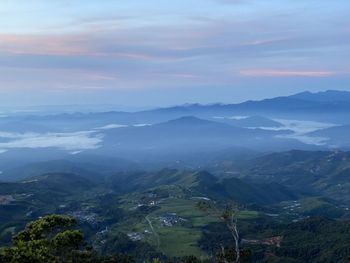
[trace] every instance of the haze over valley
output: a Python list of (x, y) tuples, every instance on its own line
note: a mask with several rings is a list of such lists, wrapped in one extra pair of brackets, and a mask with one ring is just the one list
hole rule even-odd
[[(129, 112), (114, 111), (81, 113), (77, 112), (48, 114), (44, 112), (10, 114), (1, 118), (0, 147), (1, 157), (0, 168), (3, 173), (0, 177), (5, 178), (7, 170), (14, 168), (11, 162), (26, 164), (27, 163), (61, 159), (65, 160), (82, 158), (96, 155), (108, 158), (119, 158), (139, 163), (140, 167), (161, 164), (186, 168), (205, 167), (207, 162), (213, 160), (218, 156), (230, 153), (234, 158), (238, 158), (242, 152), (259, 155), (275, 151), (302, 150), (316, 150), (320, 151), (349, 149), (350, 142), (346, 138), (348, 123), (347, 117), (350, 111), (348, 93), (337, 91), (329, 91), (318, 93), (303, 93), (285, 97), (280, 97), (259, 101), (250, 101), (237, 104), (212, 104), (208, 105), (194, 104), (183, 105), (167, 108), (157, 108), (145, 111)], [(330, 100), (323, 99), (328, 93)], [(327, 114), (321, 109), (327, 107)]]

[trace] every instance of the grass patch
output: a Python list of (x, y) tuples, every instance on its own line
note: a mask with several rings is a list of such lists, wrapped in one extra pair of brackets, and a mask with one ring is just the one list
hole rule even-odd
[(156, 230), (160, 238), (161, 243), (160, 250), (164, 253), (170, 256), (182, 256), (193, 255), (199, 257), (205, 257), (207, 256), (205, 252), (200, 250), (197, 243), (201, 237), (201, 233), (200, 229), (192, 228), (188, 228), (180, 226), (175, 226), (171, 227), (156, 227)]
[[(199, 210), (196, 206), (198, 200), (177, 198), (170, 198), (164, 199), (157, 205), (161, 208), (156, 210), (148, 215), (159, 238), (160, 244), (159, 250), (168, 256), (179, 257), (189, 255), (193, 255), (200, 258), (206, 258), (207, 254), (198, 248), (198, 242), (202, 235), (202, 228), (211, 223), (220, 221), (218, 215), (213, 215)], [(135, 232), (144, 233), (146, 229), (151, 232), (151, 228), (145, 218), (140, 222), (128, 221), (128, 223), (118, 227), (120, 231), (127, 233), (128, 232)], [(176, 213), (177, 216), (187, 220), (183, 223), (179, 223), (172, 226), (163, 226), (159, 218), (170, 213)], [(252, 219), (259, 216), (257, 211), (241, 211), (239, 215), (239, 219)], [(157, 248), (157, 238), (152, 234), (145, 234), (145, 242), (147, 242)]]

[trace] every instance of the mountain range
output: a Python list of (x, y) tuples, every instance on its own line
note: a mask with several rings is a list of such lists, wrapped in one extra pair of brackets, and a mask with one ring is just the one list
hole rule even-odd
[(0, 155), (0, 172), (4, 173), (19, 166), (37, 162), (75, 159), (78, 155), (82, 160), (88, 156), (97, 156), (102, 159), (109, 158), (129, 159), (145, 168), (151, 166), (160, 168), (165, 164), (181, 167), (192, 167), (202, 166), (224, 155), (240, 156), (240, 151), (262, 154), (275, 151), (302, 150), (323, 150), (336, 149), (349, 150), (350, 142), (347, 137), (350, 125), (348, 118), (350, 111), (350, 93), (343, 91), (327, 91), (316, 93), (305, 92), (294, 95), (256, 101), (249, 101), (237, 104), (213, 104), (209, 105), (193, 104), (135, 112), (116, 112), (66, 113), (50, 115), (32, 113), (11, 115), (0, 118)]

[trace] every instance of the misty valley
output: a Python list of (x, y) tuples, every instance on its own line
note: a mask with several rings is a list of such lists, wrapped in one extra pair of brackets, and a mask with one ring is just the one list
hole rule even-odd
[(92, 111), (75, 107), (71, 110), (58, 107), (48, 112), (34, 107), (21, 111), (2, 110), (0, 122), (0, 247), (7, 248), (16, 240), (17, 250), (9, 250), (10, 255), (19, 249), (21, 233), (24, 240), (28, 237), (25, 231), (33, 231), (35, 224), (28, 228), (28, 223), (37, 221), (46, 226), (55, 219), (49, 215), (59, 215), (76, 220), (75, 229), (80, 229), (84, 235), (87, 254), (95, 257), (65, 262), (237, 262), (237, 250), (239, 254), (239, 262), (350, 262), (350, 92), (331, 90), (317, 93), (305, 92), (289, 96), (232, 104), (190, 104), (132, 112), (112, 111)]

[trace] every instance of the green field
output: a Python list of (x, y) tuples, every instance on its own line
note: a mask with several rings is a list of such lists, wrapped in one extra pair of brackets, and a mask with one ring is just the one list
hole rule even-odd
[(155, 228), (160, 238), (160, 250), (167, 255), (172, 256), (179, 256), (194, 255), (198, 257), (206, 257), (206, 253), (199, 249), (197, 243), (201, 237), (201, 233), (200, 229), (196, 228), (190, 228), (179, 226), (175, 226), (171, 227), (157, 227)]
[[(169, 256), (179, 257), (189, 255), (194, 255), (200, 258), (204, 258), (208, 255), (199, 249), (197, 244), (202, 235), (202, 230), (201, 228), (213, 222), (219, 222), (218, 215), (209, 214), (200, 210), (195, 206), (199, 200), (174, 198), (170, 198), (164, 199), (158, 204), (160, 208), (146, 216), (151, 222), (157, 235), (151, 234), (145, 234), (145, 241), (156, 247), (158, 246), (158, 239), (159, 241), (159, 250)], [(123, 225), (118, 228), (119, 231), (126, 232), (135, 232), (144, 233), (145, 230), (151, 231), (149, 224), (145, 218), (140, 222), (136, 222), (133, 224)], [(181, 223), (171, 226), (163, 226), (159, 218), (169, 213), (176, 213), (177, 216), (186, 220), (183, 224)], [(252, 219), (258, 217), (258, 212), (249, 210), (240, 212), (239, 217), (241, 219)]]

